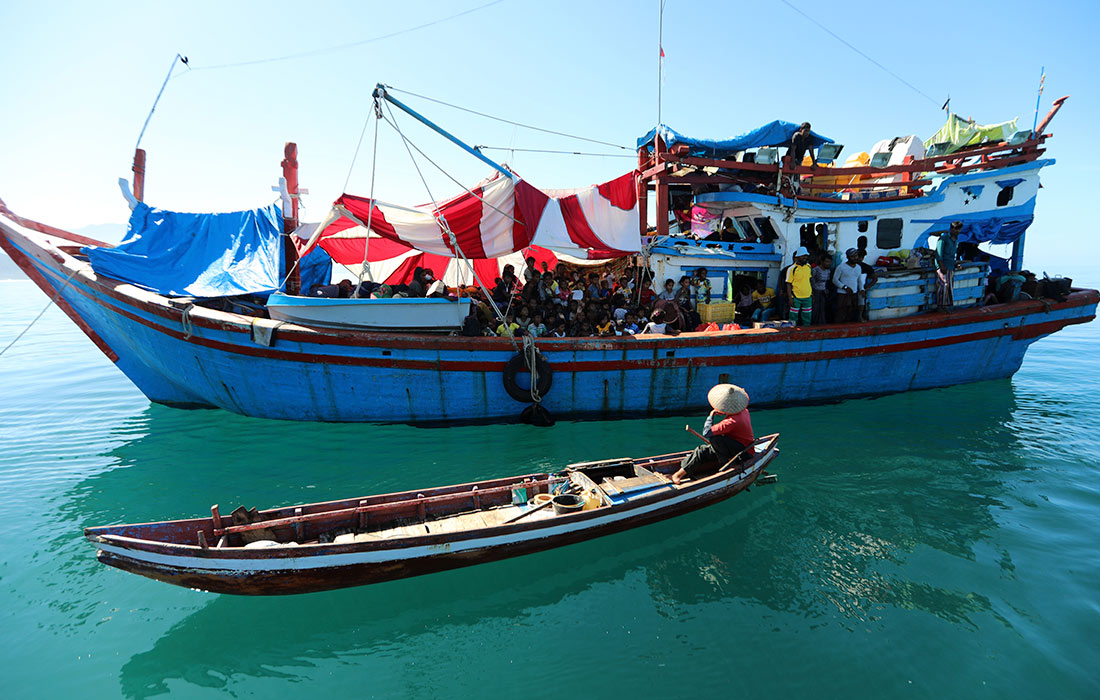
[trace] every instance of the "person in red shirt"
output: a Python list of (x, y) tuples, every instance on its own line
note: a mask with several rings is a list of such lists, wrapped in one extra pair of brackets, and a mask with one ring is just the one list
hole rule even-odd
[[(682, 460), (680, 469), (672, 476), (673, 484), (680, 484), (685, 478), (693, 479), (713, 473), (719, 469), (749, 446), (755, 440), (748, 409), (749, 398), (744, 389), (731, 384), (720, 384), (710, 390), (708, 400), (714, 410), (707, 417), (702, 434), (709, 442), (696, 448)], [(716, 415), (721, 419), (714, 425)]]

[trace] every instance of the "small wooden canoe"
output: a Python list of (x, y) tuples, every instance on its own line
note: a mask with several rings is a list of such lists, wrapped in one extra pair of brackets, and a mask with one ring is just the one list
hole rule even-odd
[[(557, 473), (540, 473), (427, 489), (247, 513), (243, 509), (222, 517), (215, 505), (210, 517), (150, 523), (87, 528), (84, 536), (98, 547), (97, 558), (105, 564), (165, 582), (213, 592), (252, 595), (304, 593), (386, 581), (507, 558), (595, 538), (678, 515), (732, 497), (755, 482), (777, 453), (778, 434), (761, 438), (715, 474), (674, 485), (669, 478), (687, 452), (642, 458), (626, 458), (574, 464)], [(562, 507), (572, 496), (573, 511)]]

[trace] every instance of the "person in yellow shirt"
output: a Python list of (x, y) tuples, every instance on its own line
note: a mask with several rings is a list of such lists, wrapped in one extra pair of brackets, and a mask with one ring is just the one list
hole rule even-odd
[(496, 330), (496, 334), (501, 337), (513, 337), (520, 328), (519, 324), (515, 322), (514, 314), (510, 311), (503, 322), (499, 324)]
[(811, 268), (808, 263), (809, 253), (805, 246), (798, 248), (794, 255), (794, 263), (788, 269), (785, 282), (790, 303), (789, 320), (799, 325), (811, 325), (813, 305), (812, 301)]
[(775, 312), (773, 303), (775, 299), (775, 290), (766, 286), (765, 280), (761, 279), (757, 281), (757, 287), (752, 293), (752, 299), (756, 303), (757, 307), (753, 315), (753, 320), (765, 322), (771, 319)]

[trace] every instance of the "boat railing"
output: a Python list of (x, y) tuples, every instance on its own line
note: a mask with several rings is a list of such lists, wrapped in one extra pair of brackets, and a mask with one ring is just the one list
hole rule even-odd
[[(910, 178), (895, 183), (867, 182), (849, 185), (834, 183), (810, 186), (815, 188), (878, 187), (893, 185), (912, 186), (931, 183), (928, 179), (916, 179), (921, 175), (954, 175), (980, 169), (996, 169), (1034, 160), (1044, 153), (1043, 144), (1048, 134), (1014, 145), (1004, 141), (958, 150), (949, 154), (917, 159), (899, 165), (820, 167), (804, 166), (784, 167), (780, 164), (767, 164), (679, 155), (674, 150), (660, 154), (657, 164), (645, 169), (641, 176), (643, 181), (666, 179), (671, 183), (692, 184), (702, 182), (715, 183), (726, 181), (731, 173), (740, 173), (760, 175), (777, 175), (781, 169), (783, 174), (838, 178), (851, 177), (876, 178), (900, 175)], [(723, 172), (702, 172), (704, 168), (710, 169), (717, 168)]]
[(550, 488), (568, 480), (567, 477), (551, 477), (546, 479), (517, 482), (502, 486), (480, 489), (476, 485), (470, 490), (432, 496), (419, 496), (398, 501), (370, 504), (362, 500), (358, 506), (314, 513), (296, 515), (229, 526), (222, 528), (214, 527), (215, 537), (267, 529), (295, 526), (305, 523), (312, 523), (366, 516), (373, 513), (398, 510), (404, 507), (417, 506), (421, 520), (426, 518), (426, 506), (467, 499), (472, 499), (474, 507), (480, 509), (482, 499), (510, 492), (515, 489), (527, 489), (545, 487)]
[(745, 471), (760, 458), (765, 455), (778, 439), (779, 434), (775, 433), (758, 438), (725, 463), (719, 470), (719, 474), (731, 471), (735, 473)]

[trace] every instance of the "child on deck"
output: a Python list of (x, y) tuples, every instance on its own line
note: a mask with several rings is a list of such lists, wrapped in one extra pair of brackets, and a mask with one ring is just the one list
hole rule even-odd
[(615, 335), (609, 313), (603, 312), (599, 315), (596, 327), (596, 333), (601, 336)]
[(501, 337), (514, 337), (516, 333), (520, 328), (519, 324), (515, 322), (515, 318), (513, 312), (508, 312), (503, 323), (497, 326), (496, 330), (496, 334)]
[(515, 322), (523, 328), (527, 328), (531, 324), (530, 312), (529, 308), (525, 305), (520, 308), (519, 313), (515, 318)]
[(541, 311), (535, 311), (532, 322), (527, 327), (528, 333), (533, 337), (541, 337), (547, 335), (547, 328), (543, 321), (543, 315)]
[(631, 312), (626, 312), (622, 328), (624, 334), (634, 335), (638, 333), (640, 329), (637, 323), (635, 314)]

